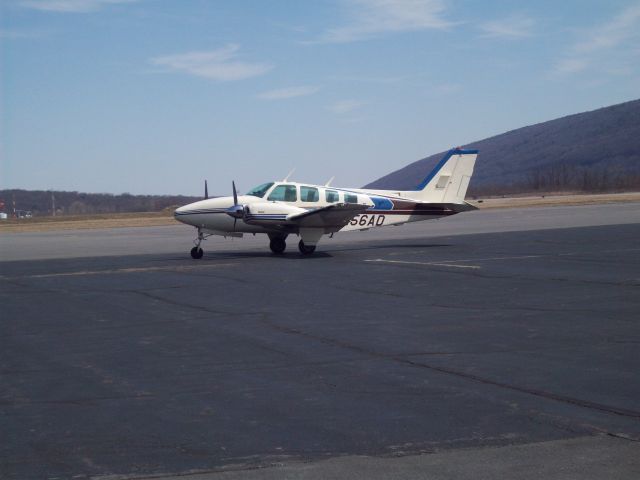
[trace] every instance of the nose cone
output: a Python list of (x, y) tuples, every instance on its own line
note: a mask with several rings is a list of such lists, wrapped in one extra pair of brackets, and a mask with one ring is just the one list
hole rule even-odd
[(193, 208), (190, 206), (194, 204), (187, 204), (189, 205), (185, 205), (178, 208), (174, 211), (174, 216), (176, 216), (187, 213), (187, 212)]
[(174, 212), (174, 218), (178, 221), (189, 225), (193, 225), (193, 221), (194, 217), (193, 212), (194, 208), (194, 204), (190, 204), (177, 208)]
[(219, 197), (217, 198), (202, 200), (180, 207), (174, 211), (174, 217), (176, 220), (189, 225), (200, 227), (214, 223), (221, 213), (225, 213), (228, 208), (233, 204), (229, 197)]

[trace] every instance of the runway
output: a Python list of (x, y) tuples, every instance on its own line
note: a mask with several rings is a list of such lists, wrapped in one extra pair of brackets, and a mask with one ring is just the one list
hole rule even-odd
[(637, 478), (640, 473), (640, 242), (640, 204), (629, 204), (470, 212), (443, 221), (337, 236), (320, 244), (317, 255), (301, 258), (292, 240), (284, 257), (271, 256), (264, 238), (208, 241), (201, 261), (188, 258), (193, 233), (185, 226), (1, 236), (0, 430), (7, 440), (0, 442), (0, 478), (318, 478)]

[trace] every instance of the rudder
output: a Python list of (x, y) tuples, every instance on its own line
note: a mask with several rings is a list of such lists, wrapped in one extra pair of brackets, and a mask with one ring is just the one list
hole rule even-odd
[(408, 196), (417, 200), (438, 203), (463, 203), (474, 168), (478, 150), (456, 148), (448, 151), (436, 166), (414, 191), (403, 192)]

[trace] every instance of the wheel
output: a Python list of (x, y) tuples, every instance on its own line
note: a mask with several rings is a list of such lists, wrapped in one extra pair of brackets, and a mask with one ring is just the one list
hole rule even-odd
[(202, 258), (204, 253), (202, 248), (198, 247), (193, 247), (190, 252), (192, 258), (194, 259), (198, 259)]
[(275, 237), (270, 240), (270, 247), (271, 251), (275, 254), (281, 254), (285, 251), (286, 247), (286, 243), (284, 239), (283, 238)]
[(302, 239), (299, 243), (298, 245), (299, 251), (304, 255), (309, 255), (314, 253), (317, 246), (313, 245), (305, 245)]

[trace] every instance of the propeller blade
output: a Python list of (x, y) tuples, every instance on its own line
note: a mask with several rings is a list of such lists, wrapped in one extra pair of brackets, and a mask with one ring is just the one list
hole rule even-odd
[(226, 213), (234, 218), (234, 231), (235, 233), (237, 219), (245, 217), (245, 206), (238, 204), (238, 197), (236, 188), (234, 180), (233, 182), (232, 180), (233, 200), (234, 204), (226, 210)]
[(207, 181), (205, 178), (204, 187), (204, 199), (208, 199), (209, 198), (208, 194), (208, 190)]
[(234, 206), (237, 206), (238, 204), (236, 186), (235, 188), (235, 183), (233, 180), (232, 182), (233, 196), (234, 202)]

